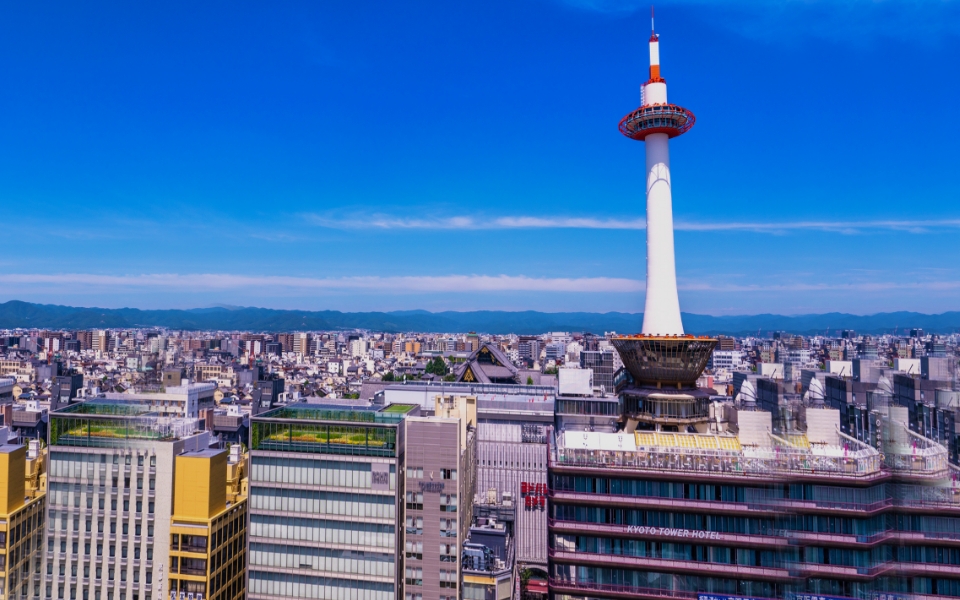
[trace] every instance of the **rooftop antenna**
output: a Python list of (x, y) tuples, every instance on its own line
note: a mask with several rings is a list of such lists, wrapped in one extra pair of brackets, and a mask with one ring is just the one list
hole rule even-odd
[(655, 37), (654, 16), (654, 7), (655, 6), (651, 5), (651, 32)]

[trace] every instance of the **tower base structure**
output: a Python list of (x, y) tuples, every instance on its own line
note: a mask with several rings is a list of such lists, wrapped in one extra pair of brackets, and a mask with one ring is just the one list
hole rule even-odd
[(633, 381), (619, 392), (626, 429), (631, 432), (636, 429), (648, 429), (685, 432), (704, 428), (710, 419), (710, 391), (697, 388), (697, 381), (707, 364), (718, 340), (704, 336), (679, 335), (667, 336), (638, 335), (617, 337), (611, 339)]

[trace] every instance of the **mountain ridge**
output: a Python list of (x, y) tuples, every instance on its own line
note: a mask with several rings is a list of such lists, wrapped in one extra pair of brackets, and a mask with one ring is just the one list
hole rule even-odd
[[(132, 308), (113, 309), (43, 304), (12, 300), (0, 304), (0, 328), (41, 328), (64, 329), (158, 327), (186, 330), (240, 330), (263, 331), (330, 330), (364, 329), (391, 332), (409, 331), (443, 333), (474, 331), (493, 334), (538, 334), (550, 331), (576, 331), (633, 333), (641, 329), (643, 313), (540, 312), (536, 311), (450, 311), (432, 312), (420, 310), (358, 312), (286, 310), (251, 307), (210, 307), (206, 308), (147, 310)], [(870, 315), (835, 313), (785, 316), (773, 314), (718, 316), (683, 313), (684, 326), (691, 334), (766, 335), (774, 331), (803, 334), (825, 333), (828, 328), (835, 335), (844, 328), (871, 334), (902, 332), (919, 327), (929, 332), (946, 334), (960, 331), (960, 310), (934, 315), (904, 311)]]

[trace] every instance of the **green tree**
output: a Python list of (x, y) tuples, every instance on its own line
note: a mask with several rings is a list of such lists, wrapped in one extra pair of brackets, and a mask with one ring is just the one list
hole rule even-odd
[(526, 385), (533, 385), (534, 383), (534, 382), (531, 375), (530, 377), (529, 374), (526, 381)]
[(395, 381), (395, 377), (393, 372), (392, 371), (388, 371), (382, 375), (381, 380), (385, 382), (390, 382)]

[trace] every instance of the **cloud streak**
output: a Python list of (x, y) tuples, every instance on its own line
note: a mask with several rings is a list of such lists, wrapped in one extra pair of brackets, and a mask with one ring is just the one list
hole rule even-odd
[(278, 276), (256, 276), (225, 274), (166, 274), (108, 275), (75, 273), (71, 274), (0, 274), (0, 283), (12, 286), (78, 286), (98, 290), (119, 288), (128, 289), (198, 291), (236, 290), (266, 287), (286, 291), (314, 292), (323, 291), (418, 292), (425, 293), (448, 292), (462, 293), (485, 292), (518, 292), (619, 293), (643, 291), (643, 283), (633, 279), (598, 277), (572, 278), (542, 278), (522, 276), (493, 275), (397, 276), (365, 276), (330, 278)]
[[(553, 217), (513, 216), (482, 218), (463, 216), (407, 218), (379, 214), (363, 218), (340, 218), (314, 214), (303, 215), (308, 222), (320, 227), (348, 230), (498, 230), (521, 229), (589, 229), (612, 230), (642, 230), (646, 228), (645, 219), (602, 219), (583, 217)], [(924, 233), (937, 230), (960, 229), (960, 219), (920, 220), (822, 220), (779, 222), (720, 221), (702, 222), (678, 220), (673, 227), (678, 231), (707, 232), (748, 232), (778, 234), (799, 231), (821, 231), (850, 234), (885, 231), (893, 231), (911, 233)]]
[[(557, 278), (499, 275), (387, 276), (364, 276), (325, 278), (223, 274), (162, 274), (112, 275), (74, 273), (70, 274), (0, 274), (0, 282), (12, 293), (48, 286), (61, 290), (66, 286), (73, 292), (102, 292), (110, 290), (142, 291), (151, 293), (170, 291), (179, 293), (263, 289), (276, 290), (281, 296), (293, 293), (355, 292), (410, 293), (476, 293), (499, 292), (593, 293), (642, 293), (645, 288), (644, 282), (636, 279), (601, 277)], [(960, 291), (960, 280), (868, 281), (825, 283), (794, 282), (785, 284), (769, 283), (747, 284), (691, 282), (680, 282), (679, 289), (684, 292), (728, 294), (750, 293), (871, 292), (876, 293), (898, 290), (940, 292)]]

